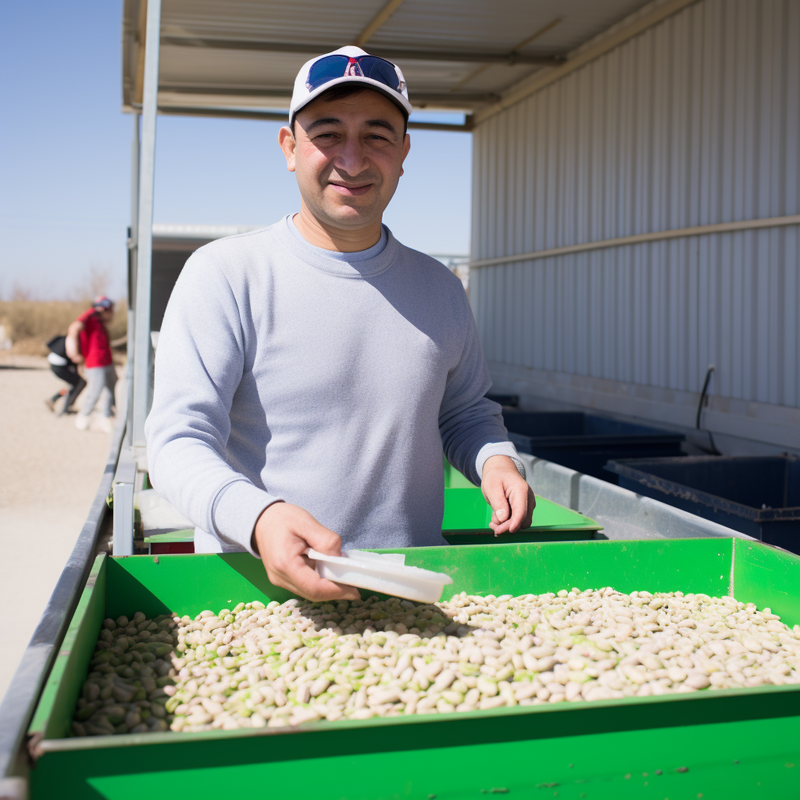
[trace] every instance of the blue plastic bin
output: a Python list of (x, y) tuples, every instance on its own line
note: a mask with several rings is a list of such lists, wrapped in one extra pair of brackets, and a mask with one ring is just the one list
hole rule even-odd
[(617, 483), (616, 475), (603, 469), (605, 465), (611, 459), (619, 459), (682, 456), (681, 444), (686, 437), (682, 434), (580, 412), (531, 412), (506, 410), (503, 415), (510, 439), (520, 452), (528, 453), (610, 482)]
[(514, 407), (518, 407), (519, 403), (519, 396), (514, 394), (508, 394), (488, 393), (485, 397), (498, 403), (503, 406)]
[(669, 504), (785, 549), (800, 553), (800, 459), (796, 456), (734, 457), (710, 456), (694, 457), (611, 461), (606, 468), (618, 476), (620, 486)]

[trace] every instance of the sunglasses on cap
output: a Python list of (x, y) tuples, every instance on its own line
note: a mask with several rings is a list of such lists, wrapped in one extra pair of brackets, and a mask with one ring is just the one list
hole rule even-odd
[(306, 82), (309, 91), (313, 91), (331, 81), (343, 77), (362, 77), (370, 79), (382, 84), (394, 92), (403, 93), (406, 88), (405, 82), (401, 80), (393, 63), (377, 56), (369, 55), (353, 56), (333, 54), (318, 59), (311, 65)]

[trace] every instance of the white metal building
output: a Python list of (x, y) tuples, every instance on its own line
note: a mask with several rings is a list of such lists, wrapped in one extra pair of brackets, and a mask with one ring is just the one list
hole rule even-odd
[(561, 67), (516, 86), (496, 105), (475, 115), (471, 296), (496, 388), (518, 392), (529, 405), (545, 408), (567, 404), (693, 428), (707, 366), (716, 366), (701, 423), (737, 454), (754, 448), (719, 436), (727, 434), (783, 448), (800, 448), (800, 365), (798, 308), (800, 294), (800, 4), (794, 0), (704, 0), (688, 4), (638, 33), (635, 23), (661, 4), (651, 4), (583, 46)]

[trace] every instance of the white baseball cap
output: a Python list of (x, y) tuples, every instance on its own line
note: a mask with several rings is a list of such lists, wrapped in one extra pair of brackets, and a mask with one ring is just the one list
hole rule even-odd
[(335, 86), (343, 84), (358, 83), (383, 94), (401, 108), (407, 117), (413, 111), (409, 101), (406, 83), (402, 72), (398, 66), (387, 60), (367, 53), (357, 46), (346, 46), (334, 51), (314, 58), (305, 63), (299, 72), (295, 80), (289, 115), (291, 124), (297, 112), (307, 105), (322, 93)]

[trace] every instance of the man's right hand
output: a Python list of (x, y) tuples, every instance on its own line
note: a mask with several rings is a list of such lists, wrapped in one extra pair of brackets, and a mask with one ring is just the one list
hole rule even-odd
[(339, 535), (323, 526), (310, 514), (298, 506), (282, 502), (276, 502), (263, 511), (256, 523), (252, 537), (252, 548), (260, 555), (271, 583), (313, 601), (334, 600), (360, 600), (360, 594), (355, 587), (340, 584), (320, 578), (310, 565), (310, 561), (304, 554), (309, 547), (327, 555), (341, 556), (341, 539)]

